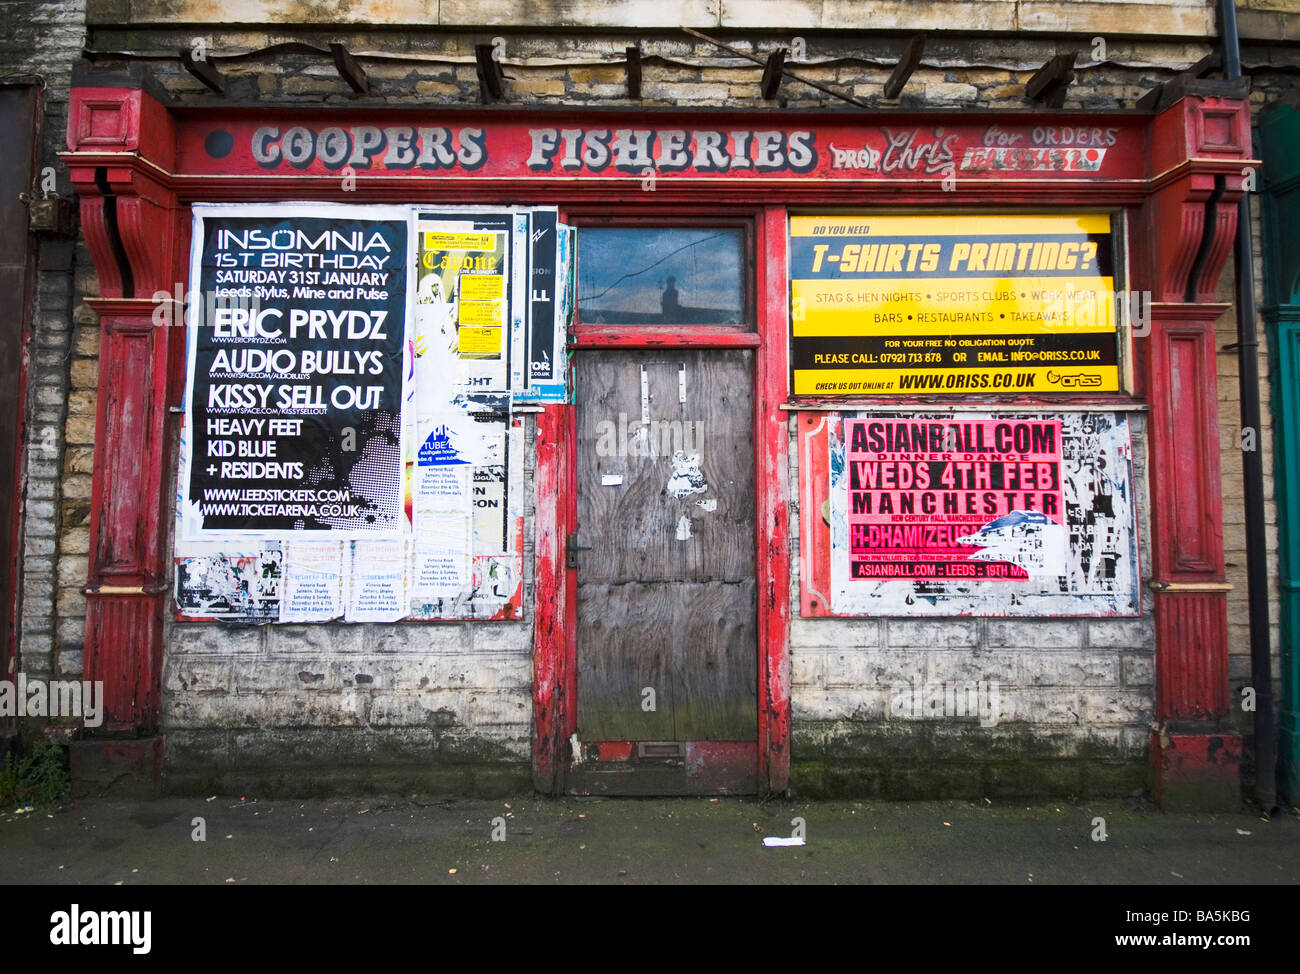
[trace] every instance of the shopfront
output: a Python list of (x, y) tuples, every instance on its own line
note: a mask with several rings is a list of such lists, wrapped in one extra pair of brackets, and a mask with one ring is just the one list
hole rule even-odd
[(114, 749), (183, 789), (348, 768), (454, 793), (531, 784), (543, 793), (949, 795), (1125, 792), (1145, 783), (1164, 800), (1234, 801), (1241, 740), (1230, 731), (1214, 335), (1217, 285), (1251, 158), (1246, 102), (1188, 95), (1158, 114), (977, 114), (169, 109), (140, 88), (88, 84), (73, 91), (67, 155), (100, 280), (101, 339), (85, 671), (106, 682), (109, 735), (82, 745)]

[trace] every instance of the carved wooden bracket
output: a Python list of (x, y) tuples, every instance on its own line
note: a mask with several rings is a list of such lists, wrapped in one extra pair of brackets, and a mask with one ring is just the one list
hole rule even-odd
[[(158, 290), (171, 290), (184, 268), (184, 256), (176, 254), (174, 224), (175, 195), (166, 184), (168, 169), (175, 161), (165, 147), (174, 144), (173, 125), (165, 107), (143, 90), (115, 89), (77, 89), (69, 108), (68, 135), (69, 152), (62, 155), (80, 200), (80, 212), (84, 233), (97, 270), (101, 297), (149, 298)], [(140, 146), (148, 147), (149, 160), (145, 159)], [(154, 152), (154, 146), (164, 147), (161, 153)]]
[(1151, 201), (1150, 252), (1155, 255), (1154, 300), (1162, 302), (1215, 302), (1219, 277), (1232, 247), (1237, 219), (1237, 205), (1258, 162), (1251, 158), (1249, 106), (1245, 100), (1188, 96), (1157, 116), (1152, 130), (1151, 177), (1155, 191)]

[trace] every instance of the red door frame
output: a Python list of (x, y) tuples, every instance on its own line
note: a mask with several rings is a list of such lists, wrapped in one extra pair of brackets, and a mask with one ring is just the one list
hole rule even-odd
[[(781, 792), (789, 785), (789, 605), (790, 559), (788, 512), (788, 437), (786, 417), (780, 408), (788, 393), (786, 269), (787, 212), (783, 206), (691, 207), (668, 216), (661, 210), (574, 207), (561, 212), (566, 222), (595, 217), (620, 217), (619, 226), (745, 220), (750, 226), (753, 284), (747, 295), (754, 328), (706, 325), (665, 327), (577, 325), (569, 343), (576, 349), (624, 349), (686, 347), (696, 349), (751, 349), (755, 350), (754, 401), (755, 571), (757, 611), (757, 773), (763, 792)], [(544, 580), (540, 551), (536, 591), (535, 715), (534, 764), (539, 779), (550, 755), (559, 755), (539, 789), (563, 792), (569, 742), (577, 727), (577, 572), (564, 568), (566, 539), (577, 530), (576, 469), (576, 406), (554, 408), (553, 426), (539, 430), (537, 522), (534, 537), (554, 539), (554, 567)], [(563, 464), (556, 477), (542, 476), (542, 440), (548, 441), (547, 461)], [(555, 684), (536, 675), (563, 673), (563, 694), (545, 699)], [(546, 621), (565, 619), (560, 639)], [(555, 449), (563, 458), (549, 453), (551, 436), (563, 439)], [(561, 496), (542, 498), (543, 487)], [(549, 716), (551, 733), (541, 733)], [(542, 511), (555, 521), (542, 524)]]

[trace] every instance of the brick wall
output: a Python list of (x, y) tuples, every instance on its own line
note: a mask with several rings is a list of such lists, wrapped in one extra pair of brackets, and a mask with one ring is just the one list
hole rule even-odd
[(217, 788), (295, 794), (325, 793), (339, 787), (459, 795), (508, 793), (529, 786), (531, 779), (531, 629), (526, 623), (426, 624), (331, 626), (273, 626), (241, 629), (201, 624), (174, 625), (170, 634), (164, 680), (164, 722), (170, 790), (203, 791)]
[[(226, 77), (226, 98), (232, 101), (297, 102), (343, 106), (359, 104), (466, 105), (479, 100), (473, 47), (487, 42), (496, 45), (507, 81), (505, 102), (512, 104), (628, 105), (623, 62), (626, 47), (640, 45), (644, 58), (641, 106), (715, 106), (733, 109), (774, 107), (759, 94), (762, 66), (742, 61), (705, 42), (677, 33), (519, 33), (501, 28), (472, 33), (444, 33), (415, 29), (396, 37), (368, 34), (353, 27), (288, 29), (272, 34), (222, 25), (149, 30), (101, 27), (92, 34), (95, 48), (167, 56), (202, 39), (207, 55)], [(1138, 96), (1210, 52), (1209, 43), (1195, 37), (1166, 42), (1137, 41), (1120, 34), (1105, 38), (1104, 50), (1086, 35), (1062, 41), (1023, 34), (991, 41), (939, 37), (928, 42), (921, 62), (901, 95), (900, 107), (1031, 107), (1022, 97), (1024, 84), (1049, 57), (1065, 51), (1078, 52), (1077, 77), (1064, 106), (1068, 109), (1101, 110), (1131, 107)], [(790, 55), (786, 66), (814, 80), (833, 85), (870, 104), (881, 101), (881, 87), (892, 71), (899, 49), (898, 40), (866, 42), (858, 35), (829, 32), (801, 36), (793, 28), (781, 34), (724, 38), (737, 49), (761, 55), (802, 40), (805, 56)], [(372, 87), (366, 96), (354, 96), (326, 56), (279, 50), (273, 58), (224, 62), (220, 59), (293, 39), (321, 48), (336, 40), (358, 56)], [(844, 104), (810, 86), (785, 79), (777, 105), (842, 108)], [(186, 97), (209, 93), (174, 61), (156, 60), (150, 66), (169, 90)]]
[[(745, 30), (902, 30), (935, 32), (990, 31), (1050, 34), (1068, 32), (1140, 33), (1150, 36), (1205, 36), (1215, 29), (1215, 0), (1005, 0), (931, 0), (923, 5), (905, 0), (879, 0), (870, 4), (846, 0), (628, 0), (616, 3), (581, 0), (390, 0), (379, 7), (360, 0), (325, 0), (308, 5), (277, 0), (137, 0), (128, 7), (119, 0), (90, 0), (90, 20), (92, 24), (121, 22), (125, 18), (136, 24), (291, 24), (423, 26), (490, 29), (511, 24), (551, 25), (555, 27), (617, 29), (731, 28)], [(1300, 14), (1292, 0), (1238, 0), (1240, 29), (1243, 37), (1269, 40), (1300, 37)]]

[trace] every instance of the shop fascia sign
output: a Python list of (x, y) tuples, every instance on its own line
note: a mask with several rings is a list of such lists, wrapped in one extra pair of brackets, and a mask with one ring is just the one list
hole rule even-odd
[(181, 142), (181, 171), (196, 174), (337, 175), (346, 173), (474, 178), (613, 179), (643, 178), (780, 180), (967, 179), (992, 180), (1012, 178), (1090, 180), (1133, 178), (1142, 168), (1140, 120), (1124, 116), (1080, 116), (1041, 121), (986, 121), (955, 124), (932, 118), (891, 120), (888, 125), (793, 121), (755, 126), (744, 116), (641, 116), (532, 122), (483, 120), (441, 125), (424, 117), (395, 116), (388, 124), (356, 124), (347, 120), (260, 115), (246, 118), (187, 122)]

